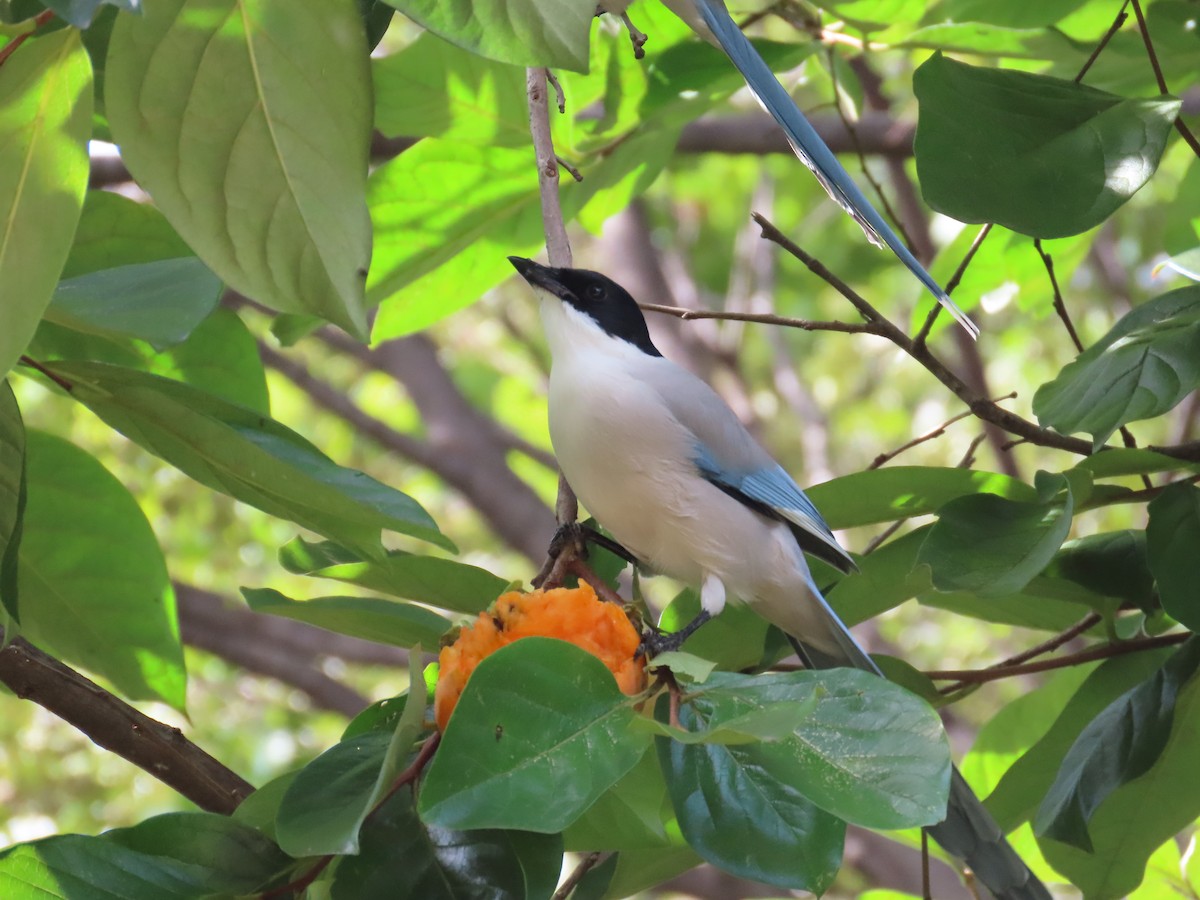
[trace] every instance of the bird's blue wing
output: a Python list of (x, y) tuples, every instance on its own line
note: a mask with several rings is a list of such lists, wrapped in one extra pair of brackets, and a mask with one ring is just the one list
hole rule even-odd
[(958, 307), (903, 243), (862, 192), (805, 117), (728, 13), (723, 0), (693, 0), (696, 8), (720, 45), (743, 76), (752, 91), (784, 131), (797, 156), (809, 167), (829, 194), (861, 226), (872, 243), (888, 247), (973, 337), (978, 337), (978, 328)]
[(842, 571), (852, 571), (856, 566), (849, 554), (841, 547), (817, 509), (782, 467), (774, 463), (748, 472), (738, 471), (722, 465), (708, 448), (698, 444), (694, 460), (697, 467), (704, 477), (722, 490), (761, 512), (788, 523), (803, 550), (829, 563)]

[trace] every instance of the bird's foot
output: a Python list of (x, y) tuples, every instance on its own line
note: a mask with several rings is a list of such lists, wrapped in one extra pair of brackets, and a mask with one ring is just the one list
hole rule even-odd
[(692, 634), (712, 617), (710, 613), (702, 610), (697, 616), (681, 629), (674, 632), (663, 632), (651, 625), (651, 630), (644, 634), (638, 653), (650, 659), (667, 652), (673, 652), (679, 650)]

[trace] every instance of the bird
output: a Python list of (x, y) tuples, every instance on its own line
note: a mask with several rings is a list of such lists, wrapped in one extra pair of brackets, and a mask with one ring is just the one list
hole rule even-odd
[[(676, 645), (722, 610), (730, 596), (739, 599), (787, 634), (802, 661), (810, 668), (852, 667), (883, 675), (822, 596), (805, 559), (806, 553), (847, 572), (856, 565), (802, 489), (741, 424), (733, 411), (706, 382), (663, 356), (652, 341), (642, 310), (627, 291), (604, 274), (582, 269), (553, 267), (512, 255), (508, 259), (537, 296), (551, 359), (548, 399), (550, 436), (562, 473), (586, 509), (641, 566), (699, 588), (701, 613), (675, 635)], [(1003, 833), (955, 767), (952, 773), (947, 818), (927, 831), (947, 852), (963, 861), (998, 900), (1049, 900), (1050, 894), (1005, 840)]]
[[(870, 242), (877, 246), (888, 248), (971, 336), (977, 339), (980, 329), (957, 305), (917, 259), (864, 194), (813, 127), (754, 47), (731, 17), (723, 0), (664, 0), (664, 4), (702, 37), (720, 48), (739, 71), (753, 94), (781, 128), (796, 155), (811, 171), (828, 194), (859, 225)], [(625, 11), (632, 0), (602, 0), (598, 9), (628, 19)]]

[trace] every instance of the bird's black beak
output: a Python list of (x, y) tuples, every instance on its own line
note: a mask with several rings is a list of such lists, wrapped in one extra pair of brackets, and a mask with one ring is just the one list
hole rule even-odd
[(564, 300), (569, 292), (560, 279), (558, 269), (542, 265), (532, 260), (516, 256), (509, 256), (508, 259), (517, 271), (531, 286), (543, 289)]

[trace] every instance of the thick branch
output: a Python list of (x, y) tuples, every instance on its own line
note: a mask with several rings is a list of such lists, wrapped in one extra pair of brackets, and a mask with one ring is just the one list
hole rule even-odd
[(0, 652), (0, 680), (20, 698), (32, 700), (77, 728), (99, 745), (117, 754), (152, 775), (207, 811), (229, 814), (254, 790), (253, 786), (184, 737), (180, 730), (149, 718), (88, 679), (19, 638)]

